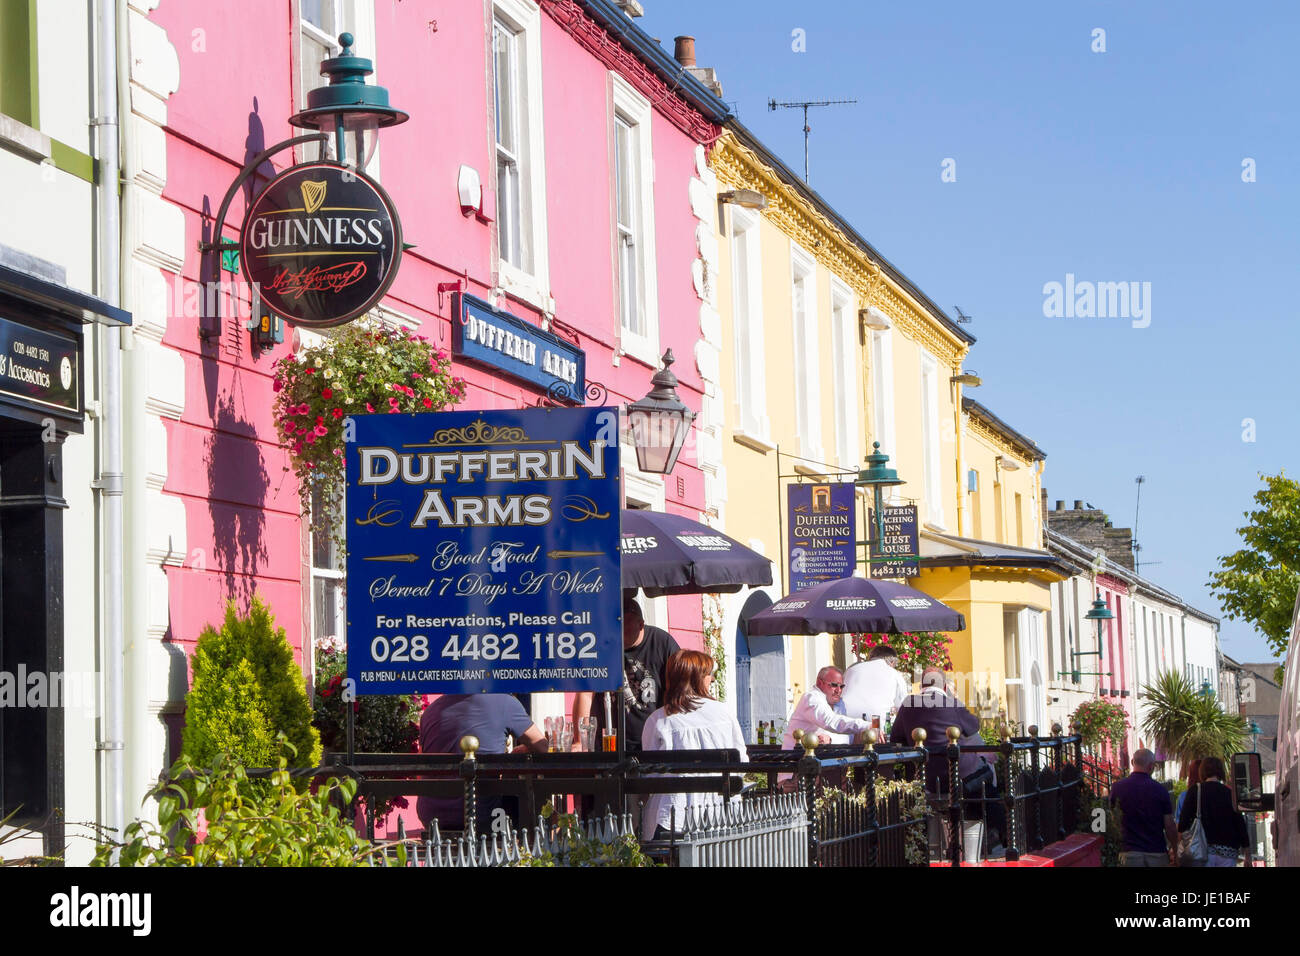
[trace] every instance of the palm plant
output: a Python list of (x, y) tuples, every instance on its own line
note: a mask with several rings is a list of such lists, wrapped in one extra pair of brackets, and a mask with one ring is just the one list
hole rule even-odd
[(1226, 759), (1242, 746), (1246, 733), (1245, 721), (1239, 716), (1225, 713), (1218, 706), (1213, 697), (1200, 694), (1185, 675), (1172, 671), (1166, 671), (1144, 689), (1148, 697), (1148, 709), (1143, 724), (1143, 731), (1154, 739), (1167, 756), (1183, 763), (1198, 758), (1217, 756)]

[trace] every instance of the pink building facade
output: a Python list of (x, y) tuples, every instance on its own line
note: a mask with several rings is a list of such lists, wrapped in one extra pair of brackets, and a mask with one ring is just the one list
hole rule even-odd
[[(701, 345), (701, 322), (709, 322), (707, 249), (715, 191), (706, 156), (727, 108), (605, 0), (476, 0), (440, 5), (329, 0), (242, 1), (217, 8), (197, 0), (163, 0), (131, 11), (131, 42), (164, 67), (132, 67), (130, 95), (136, 107), (123, 137), (141, 160), (125, 171), (145, 213), (123, 244), (135, 275), (133, 307), (148, 340), (138, 363), (137, 442), (150, 467), (143, 536), (168, 547), (133, 551), (131, 560), (154, 567), (135, 627), (137, 659), (127, 672), (140, 692), (128, 704), (145, 735), (128, 739), (128, 806), (177, 747), (189, 674), (184, 663), (204, 625), (219, 622), (228, 599), (244, 608), (255, 593), (269, 605), (308, 670), (314, 642), (342, 633), (341, 573), (314, 540), (271, 417), (273, 361), (317, 340), (312, 333), (288, 328), (283, 344), (259, 351), (250, 344), (248, 298), (232, 271), (219, 274), (233, 289), (219, 337), (199, 335), (213, 320), (200, 283), (219, 277), (199, 244), (215, 240), (214, 212), (243, 165), (262, 150), (301, 132), (286, 122), (322, 79), (318, 62), (339, 52), (329, 39), (349, 31), (355, 55), (374, 59), (377, 81), (411, 120), (381, 133), (378, 151), (366, 171), (393, 197), (408, 245), (395, 281), (371, 318), (411, 329), (450, 351), (457, 293), (465, 293), (569, 342), (585, 353), (586, 377), (608, 389), (603, 404), (618, 405), (645, 395), (662, 351), (674, 349), (681, 400), (699, 411), (716, 391), (716, 357)], [(622, 452), (627, 504), (699, 517), (710, 506), (711, 472), (691, 440), (670, 477), (641, 474), (629, 444)], [(521, 408), (538, 404), (546, 394), (485, 365), (458, 362), (454, 371), (470, 383), (463, 409)], [(702, 645), (700, 598), (651, 601), (646, 619), (670, 628), (683, 647)], [(280, 152), (258, 171), (270, 174), (316, 155), (313, 145)], [(220, 236), (235, 241), (251, 187), (236, 196)], [(463, 209), (464, 187), (482, 186), (479, 207)]]

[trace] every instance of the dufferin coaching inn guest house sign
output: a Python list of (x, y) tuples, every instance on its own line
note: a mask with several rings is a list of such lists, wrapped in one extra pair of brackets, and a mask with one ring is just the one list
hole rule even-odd
[(348, 670), (359, 694), (380, 694), (612, 690), (621, 682), (620, 498), (617, 411), (609, 408), (555, 408), (357, 416), (346, 456)]
[(331, 163), (312, 163), (292, 167), (274, 178), (254, 200), (245, 218), (240, 245), (240, 261), (246, 278), (260, 294), (262, 305), (289, 321), (310, 327), (326, 327), (344, 324), (364, 314), (383, 297), (396, 275), (402, 252), (401, 224), (390, 199), (381, 187), (357, 170)]

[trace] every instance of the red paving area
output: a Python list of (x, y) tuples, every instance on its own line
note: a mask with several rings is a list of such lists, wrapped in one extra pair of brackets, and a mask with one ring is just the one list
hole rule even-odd
[[(1043, 848), (1035, 854), (1024, 854), (1017, 861), (993, 860), (977, 863), (961, 863), (962, 867), (983, 867), (987, 868), (1006, 867), (1100, 867), (1101, 835), (1078, 833)], [(929, 866), (936, 867), (952, 866), (946, 862), (931, 862)]]

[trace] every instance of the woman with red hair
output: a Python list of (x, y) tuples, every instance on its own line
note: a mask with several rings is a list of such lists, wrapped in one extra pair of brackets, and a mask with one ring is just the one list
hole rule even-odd
[[(670, 750), (737, 749), (742, 762), (748, 761), (747, 751), (738, 722), (731, 710), (712, 697), (714, 662), (709, 655), (693, 650), (679, 650), (668, 659), (665, 672), (664, 706), (652, 713), (645, 724), (642, 737), (642, 751)], [(643, 836), (647, 839), (664, 839), (673, 825), (680, 829), (688, 808), (700, 804), (721, 802), (719, 794), (701, 793), (652, 794), (646, 805), (643, 820)]]

